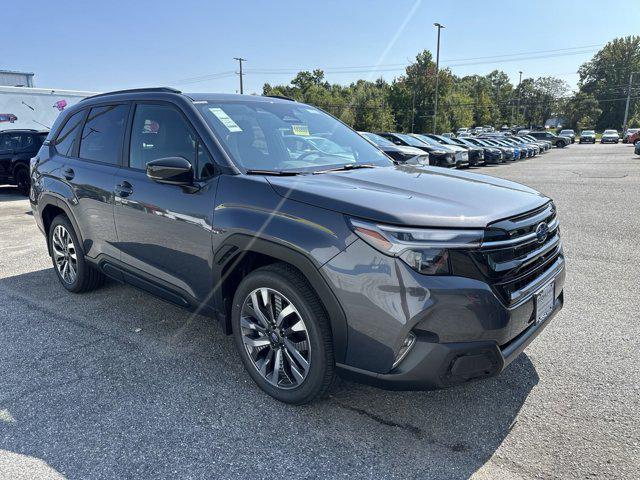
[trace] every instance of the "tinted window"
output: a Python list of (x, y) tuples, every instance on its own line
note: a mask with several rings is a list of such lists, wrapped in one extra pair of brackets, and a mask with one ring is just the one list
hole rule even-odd
[(22, 138), (23, 136), (19, 133), (8, 133), (2, 136), (0, 150), (6, 150), (10, 151), (15, 150), (19, 150), (22, 146)]
[(129, 107), (128, 105), (117, 105), (113, 106), (96, 107), (91, 109), (88, 116), (82, 131), (79, 156), (84, 159), (92, 160), (112, 164), (117, 164), (124, 131), (127, 114)]
[(68, 120), (65, 125), (56, 138), (55, 145), (56, 150), (62, 155), (68, 156), (72, 155), (77, 138), (78, 131), (85, 113), (83, 110), (72, 115)]
[(189, 161), (192, 165), (196, 165), (196, 138), (186, 121), (178, 110), (172, 107), (163, 105), (153, 105), (141, 104), (136, 107), (131, 134), (129, 166), (133, 168), (145, 169), (148, 162), (156, 159), (168, 157), (182, 157)]

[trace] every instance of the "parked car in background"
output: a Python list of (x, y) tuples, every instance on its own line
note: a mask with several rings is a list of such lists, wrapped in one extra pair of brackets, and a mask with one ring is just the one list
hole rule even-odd
[(455, 150), (441, 146), (437, 146), (427, 143), (409, 134), (388, 132), (381, 132), (376, 134), (388, 140), (395, 145), (400, 146), (408, 146), (417, 148), (429, 154), (430, 165), (449, 168), (452, 168), (456, 166)]
[(551, 142), (556, 148), (564, 148), (570, 144), (570, 140), (565, 137), (561, 137), (551, 132), (550, 131), (539, 131), (531, 131), (526, 134), (537, 139), (547, 140)]
[(615, 144), (619, 143), (620, 139), (618, 131), (614, 129), (608, 129), (603, 132), (600, 142), (601, 144), (610, 143), (615, 143)]
[(629, 128), (624, 132), (623, 139), (623, 143), (632, 143), (634, 142), (629, 142), (629, 137), (636, 133), (640, 132), (640, 128)]
[(595, 144), (596, 142), (596, 134), (594, 130), (582, 130), (580, 134), (579, 140), (579, 144), (586, 143), (590, 143)]
[(636, 145), (640, 140), (640, 131), (639, 131), (632, 134), (628, 137), (627, 142), (628, 143)]
[(428, 137), (443, 145), (449, 146), (453, 146), (467, 150), (469, 165), (472, 166), (479, 166), (484, 164), (484, 150), (479, 147), (473, 147), (466, 144), (455, 139), (441, 135), (425, 134), (424, 136)]
[(634, 151), (636, 155), (640, 155), (640, 141), (636, 141), (634, 145)]
[(469, 129), (465, 127), (462, 127), (457, 129), (456, 133), (459, 135), (463, 133), (468, 133)]
[(576, 135), (574, 130), (572, 129), (562, 129), (559, 134), (559, 136), (570, 138), (571, 142), (571, 143), (575, 143), (575, 139)]
[(535, 144), (539, 146), (540, 147), (542, 152), (544, 152), (548, 151), (551, 147), (552, 145), (550, 141), (537, 139), (528, 135), (524, 134), (525, 135), (516, 135), (516, 137), (518, 137)]
[[(502, 179), (423, 166), (398, 165), (350, 128), (314, 107), (289, 100), (246, 95), (188, 94), (166, 88), (113, 92), (89, 98), (63, 112), (33, 162), (31, 205), (35, 222), (44, 235), (54, 271), (62, 287), (73, 294), (100, 288), (106, 276), (135, 286), (175, 304), (221, 320), (224, 332), (233, 336), (239, 359), (254, 382), (274, 399), (293, 404), (305, 404), (326, 394), (336, 373), (385, 387), (400, 389), (446, 388), (497, 375), (531, 343), (564, 305), (565, 262), (556, 207), (551, 199), (528, 187)], [(285, 147), (281, 137), (308, 136), (325, 138), (352, 155), (348, 160), (321, 150), (308, 150), (304, 143)], [(236, 375), (227, 356), (214, 375)]]
[(459, 137), (453, 140), (458, 144), (462, 146), (466, 146), (483, 149), (484, 164), (498, 164), (504, 162), (504, 156), (502, 152), (499, 148), (480, 144), (474, 143), (472, 138)]
[(411, 135), (432, 146), (440, 148), (446, 148), (452, 150), (454, 153), (456, 162), (455, 165), (456, 168), (464, 168), (470, 165), (468, 152), (467, 148), (462, 147), (454, 145), (445, 145), (442, 143), (431, 138), (424, 134), (411, 134)]
[(368, 132), (358, 132), (366, 139), (394, 160), (401, 163), (422, 164), (430, 165), (429, 153), (421, 149), (414, 147), (395, 144), (389, 140), (379, 135)]
[(463, 132), (458, 133), (457, 138), (465, 138), (472, 137), (473, 135), (473, 134), (467, 131)]
[(24, 195), (28, 195), (30, 187), (30, 176), (29, 171), (30, 159), (35, 156), (46, 138), (48, 132), (29, 129), (13, 129), (0, 131), (0, 184), (7, 184), (16, 185), (19, 191)]
[(440, 134), (444, 137), (453, 138), (455, 138), (455, 134), (451, 132), (448, 132)]
[(517, 160), (520, 158), (520, 150), (516, 147), (505, 145), (493, 139), (489, 138), (475, 138), (470, 140), (475, 143), (487, 146), (499, 148), (502, 152), (504, 161), (507, 162)]
[(507, 140), (504, 136), (488, 136), (480, 138), (488, 138), (501, 145), (510, 147), (515, 149), (515, 159), (525, 159), (532, 155), (533, 151), (520, 144), (515, 143)]

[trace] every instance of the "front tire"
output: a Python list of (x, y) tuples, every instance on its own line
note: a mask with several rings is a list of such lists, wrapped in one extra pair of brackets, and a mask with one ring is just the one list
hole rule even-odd
[(256, 270), (243, 279), (235, 293), (232, 308), (232, 326), (235, 343), (246, 370), (258, 386), (271, 396), (282, 402), (299, 405), (308, 403), (325, 394), (333, 381), (335, 364), (329, 320), (317, 296), (306, 280), (298, 271), (286, 264), (274, 264)]
[(104, 283), (105, 276), (89, 264), (84, 257), (84, 250), (72, 225), (68, 218), (63, 215), (58, 215), (53, 220), (48, 231), (48, 241), (54, 270), (64, 288), (73, 293), (80, 293), (96, 289)]

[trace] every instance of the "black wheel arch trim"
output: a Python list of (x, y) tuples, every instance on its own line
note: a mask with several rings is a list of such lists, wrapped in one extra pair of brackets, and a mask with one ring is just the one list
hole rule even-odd
[[(213, 269), (213, 280), (221, 278), (226, 267), (230, 266), (241, 253), (252, 252), (268, 256), (292, 265), (302, 273), (316, 293), (327, 312), (331, 326), (334, 345), (334, 354), (336, 362), (343, 362), (346, 356), (348, 328), (345, 314), (339, 302), (319, 268), (320, 264), (306, 254), (291, 247), (291, 246), (245, 234), (233, 234), (224, 241), (214, 256)], [(214, 302), (225, 316), (225, 333), (231, 333), (231, 322), (228, 314), (232, 302), (225, 304), (222, 289), (217, 288), (214, 295)]]
[[(73, 226), (75, 233), (84, 249), (84, 238), (81, 230), (74, 216), (71, 211), (71, 209), (65, 201), (54, 194), (48, 193), (49, 194), (44, 194), (38, 199), (37, 206), (38, 214), (42, 223), (44, 224), (43, 211), (49, 206), (53, 206), (57, 207), (63, 211)], [(50, 246), (48, 244), (48, 236), (46, 242), (50, 251)], [(47, 236), (47, 232), (42, 232), (46, 234)]]

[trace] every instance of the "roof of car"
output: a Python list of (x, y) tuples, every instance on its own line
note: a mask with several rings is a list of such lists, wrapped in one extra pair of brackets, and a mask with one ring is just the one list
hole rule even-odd
[(296, 100), (281, 96), (239, 95), (241, 94), (215, 93), (186, 93), (179, 90), (168, 87), (149, 87), (134, 89), (120, 90), (102, 93), (85, 98), (84, 101), (88, 101), (113, 96), (124, 96), (128, 97), (147, 96), (151, 94), (174, 95), (178, 95), (186, 97), (194, 101), (236, 101), (241, 100), (244, 102), (293, 102)]

